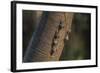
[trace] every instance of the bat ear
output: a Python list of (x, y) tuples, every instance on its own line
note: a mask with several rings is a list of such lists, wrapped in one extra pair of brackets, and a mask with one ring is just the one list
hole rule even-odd
[(69, 40), (69, 36), (67, 34), (65, 37), (66, 40)]
[(69, 40), (70, 32), (68, 30), (65, 36), (65, 40)]
[(71, 31), (71, 26), (68, 26), (67, 29), (67, 31), (65, 36), (65, 40), (69, 40), (69, 38)]

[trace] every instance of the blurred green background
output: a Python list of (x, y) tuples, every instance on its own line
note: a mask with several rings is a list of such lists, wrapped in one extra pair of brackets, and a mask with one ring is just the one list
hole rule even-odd
[(91, 46), (90, 48), (91, 44), (90, 45), (91, 41), (91, 22), (90, 24), (91, 17), (90, 16), (92, 15), (85, 13), (74, 13), (74, 16), (72, 24), (72, 33), (71, 31), (69, 38), (70, 38), (67, 42), (65, 39), (65, 44), (63, 52), (61, 56), (60, 60), (80, 60), (83, 59), (81, 60), (86, 59), (90, 59), (91, 57)]

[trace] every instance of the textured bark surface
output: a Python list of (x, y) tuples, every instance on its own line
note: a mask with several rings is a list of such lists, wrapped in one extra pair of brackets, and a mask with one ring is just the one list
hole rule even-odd
[[(38, 27), (33, 35), (29, 45), (25, 54), (24, 59), (23, 61), (26, 62), (33, 62), (48, 61), (58, 61), (60, 57), (64, 46), (64, 42), (65, 36), (68, 31), (68, 34), (71, 30), (71, 26), (73, 15), (73, 13), (69, 13), (57, 12), (43, 12), (40, 22), (38, 26)], [(58, 37), (59, 38), (55, 38), (57, 39), (57, 43), (56, 45), (52, 45), (53, 41), (54, 43), (55, 37), (56, 34)], [(59, 30), (59, 26), (60, 24), (64, 25), (64, 27), (60, 29)], [(53, 52), (51, 51), (53, 50)], [(51, 53), (52, 52), (52, 55)]]

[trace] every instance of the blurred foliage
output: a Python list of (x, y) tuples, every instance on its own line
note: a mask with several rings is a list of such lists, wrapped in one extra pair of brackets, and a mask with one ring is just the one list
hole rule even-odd
[(61, 56), (60, 60), (75, 60), (90, 59), (91, 58), (90, 51), (91, 49), (90, 48), (91, 38), (90, 37), (91, 31), (90, 26), (91, 28), (90, 23), (90, 14), (82, 13), (74, 13), (74, 16), (72, 26), (72, 32), (71, 32), (69, 37), (71, 38), (67, 41), (65, 39), (65, 44), (63, 52)]
[(35, 26), (34, 28), (35, 24), (34, 26), (35, 22), (33, 18), (34, 16), (35, 18), (35, 12), (29, 10), (27, 11), (28, 10), (23, 10), (23, 19), (22, 17), (23, 21), (23, 57), (24, 55), (24, 54), (29, 43), (31, 36), (32, 38), (32, 33), (34, 32)]

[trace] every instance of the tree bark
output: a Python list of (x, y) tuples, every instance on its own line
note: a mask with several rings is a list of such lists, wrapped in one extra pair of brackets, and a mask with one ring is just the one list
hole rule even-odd
[(55, 12), (43, 12), (40, 22), (37, 29), (36, 30), (32, 37), (29, 45), (25, 54), (23, 62), (34, 62), (49, 61), (58, 61), (61, 55), (64, 45), (64, 41), (66, 34), (67, 36), (67, 41), (68, 39), (68, 35), (70, 31), (71, 33), (71, 26), (73, 15), (73, 13), (56, 12)]

